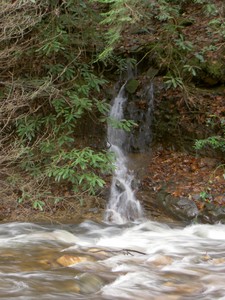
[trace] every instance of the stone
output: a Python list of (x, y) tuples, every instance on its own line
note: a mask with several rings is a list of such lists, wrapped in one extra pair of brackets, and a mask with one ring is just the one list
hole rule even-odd
[(195, 283), (191, 285), (189, 284), (181, 284), (183, 283), (178, 284), (177, 282), (173, 282), (169, 281), (163, 284), (168, 287), (169, 287), (175, 291), (173, 292), (180, 294), (180, 295), (184, 295), (188, 294), (188, 295), (192, 294), (196, 294), (201, 292), (203, 288), (199, 283)]
[(81, 293), (86, 294), (90, 294), (94, 293), (98, 291), (104, 286), (104, 282), (103, 279), (96, 275), (87, 273), (85, 273), (80, 276), (76, 278), (78, 279), (80, 285), (80, 289)]
[(166, 214), (175, 218), (178, 220), (186, 221), (191, 220), (198, 217), (199, 211), (195, 202), (187, 198), (183, 197), (178, 198), (173, 196), (169, 194), (164, 191), (163, 190), (161, 195), (160, 191), (158, 195), (158, 200), (159, 204), (164, 210)]
[(158, 256), (153, 258), (153, 259), (148, 260), (148, 262), (155, 266), (164, 266), (172, 264), (173, 260), (170, 256), (162, 255), (158, 255)]
[(150, 144), (152, 140), (152, 130), (151, 130), (153, 110), (154, 92), (153, 85), (149, 84), (145, 89), (141, 91), (139, 96), (133, 95), (130, 94), (124, 111), (124, 119), (132, 120), (138, 125), (133, 127), (131, 131), (127, 134), (126, 143), (124, 147), (126, 151), (133, 153), (143, 152), (149, 150)]
[(218, 207), (213, 204), (209, 203), (205, 203), (204, 207), (198, 215), (197, 220), (201, 222), (206, 223), (214, 224), (219, 222), (223, 224), (225, 224), (225, 207), (221, 206), (222, 207)]
[(224, 264), (225, 264), (225, 258), (223, 257), (221, 258), (216, 258), (209, 260), (209, 263), (213, 265)]
[(117, 179), (115, 183), (115, 185), (119, 192), (122, 193), (124, 190), (125, 192), (125, 187), (122, 182)]
[(191, 219), (197, 216), (199, 211), (195, 203), (192, 201), (186, 198), (180, 198), (175, 205), (175, 207), (179, 210), (181, 210), (186, 216), (187, 214), (188, 219)]
[(136, 91), (139, 85), (139, 81), (135, 79), (131, 79), (127, 82), (126, 87), (126, 91), (131, 94), (134, 94)]
[(92, 248), (88, 249), (88, 252), (94, 255), (100, 259), (104, 259), (109, 257), (112, 256), (112, 253), (102, 250), (104, 249), (96, 248)]
[(57, 259), (57, 263), (61, 265), (61, 266), (68, 267), (72, 266), (76, 264), (89, 261), (93, 261), (93, 258), (88, 257), (84, 256), (79, 256), (69, 255), (67, 254), (62, 256)]

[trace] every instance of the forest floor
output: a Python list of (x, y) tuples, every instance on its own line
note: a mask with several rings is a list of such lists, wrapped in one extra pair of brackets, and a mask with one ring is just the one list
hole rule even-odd
[[(154, 196), (166, 185), (166, 192), (176, 197), (186, 197), (196, 203), (200, 211), (206, 203), (212, 203), (216, 206), (225, 206), (224, 181), (224, 170), (225, 166), (220, 164), (220, 161), (214, 158), (204, 158), (177, 151), (165, 149), (158, 147), (150, 154), (145, 166), (145, 173), (142, 179), (139, 190), (149, 190)], [(47, 200), (42, 212), (41, 210), (32, 208), (31, 202), (18, 203), (18, 194), (6, 187), (0, 196), (0, 218), (1, 222), (9, 222), (13, 221), (51, 223), (79, 223), (87, 219), (99, 222), (103, 220), (104, 212), (107, 201), (107, 196), (103, 197), (98, 196), (92, 197), (83, 195), (83, 203), (78, 202), (78, 197), (73, 197), (65, 187), (55, 192), (64, 200), (52, 206)], [(147, 217), (157, 215), (158, 220), (166, 218), (163, 211), (154, 212), (152, 206), (148, 208), (145, 202)], [(106, 190), (110, 187), (110, 178), (108, 178), (108, 186)]]
[(200, 211), (203, 209), (206, 203), (210, 203), (216, 206), (225, 206), (224, 180), (225, 166), (219, 159), (208, 157), (200, 157), (197, 155), (192, 155), (184, 152), (180, 152), (172, 150), (167, 150), (160, 148), (154, 152), (150, 163), (148, 167), (148, 171), (143, 179), (143, 185), (156, 194), (164, 187), (166, 192), (177, 198), (184, 197), (194, 201), (197, 205)]

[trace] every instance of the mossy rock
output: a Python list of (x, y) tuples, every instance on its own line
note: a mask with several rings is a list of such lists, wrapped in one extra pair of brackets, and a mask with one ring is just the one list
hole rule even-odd
[(216, 61), (212, 61), (214, 62), (207, 62), (206, 69), (210, 75), (211, 75), (216, 78), (220, 79), (220, 80), (225, 77), (224, 66), (222, 62)]
[(181, 26), (186, 27), (190, 26), (194, 24), (194, 19), (192, 18), (181, 18), (179, 24)]
[(134, 79), (131, 79), (127, 82), (126, 87), (126, 91), (131, 94), (134, 94), (136, 91), (139, 85), (140, 84), (138, 80)]
[(159, 73), (159, 69), (156, 69), (152, 67), (150, 67), (147, 71), (146, 75), (151, 79), (152, 79)]

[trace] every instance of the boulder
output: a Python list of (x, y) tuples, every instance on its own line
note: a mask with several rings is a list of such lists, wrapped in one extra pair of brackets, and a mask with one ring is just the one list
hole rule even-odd
[(85, 256), (78, 256), (65, 254), (65, 255), (62, 256), (57, 259), (57, 263), (61, 265), (61, 266), (68, 267), (69, 267), (76, 264), (89, 261), (93, 261), (93, 258), (92, 258)]
[(135, 79), (131, 79), (127, 82), (126, 87), (126, 91), (131, 94), (135, 93), (139, 85), (139, 81)]
[(219, 223), (225, 224), (225, 207), (223, 206), (219, 207), (214, 204), (210, 203), (205, 203), (204, 207), (198, 215), (197, 221), (204, 223), (208, 223), (212, 224)]
[(175, 197), (170, 194), (166, 193), (165, 194), (165, 190), (160, 193), (159, 191), (158, 198), (158, 203), (161, 208), (163, 208), (164, 211), (167, 215), (172, 217), (178, 220), (187, 221), (193, 220), (194, 219), (198, 216), (199, 212), (199, 211), (195, 202), (187, 198), (183, 197)]

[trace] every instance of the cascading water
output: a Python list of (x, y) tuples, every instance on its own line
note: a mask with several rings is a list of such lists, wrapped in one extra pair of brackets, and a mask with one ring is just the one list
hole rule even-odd
[[(225, 224), (193, 224), (185, 227), (184, 224), (166, 224), (142, 219), (142, 222), (120, 225), (87, 221), (80, 224), (52, 224), (12, 223), (0, 224), (0, 298), (4, 300), (35, 300), (40, 298), (44, 300), (89, 300), (181, 300), (195, 299), (200, 300), (225, 299)], [(106, 214), (106, 220), (116, 223), (123, 223), (140, 218), (143, 214), (140, 204), (135, 197), (131, 185), (133, 178), (127, 167), (127, 160), (122, 149), (127, 140), (125, 132), (120, 130), (108, 127), (108, 137), (111, 149), (116, 154), (115, 173), (113, 180), (110, 200)], [(123, 107), (126, 101), (124, 86), (114, 101), (111, 111), (110, 116), (118, 120), (123, 119)], [(150, 116), (150, 109), (146, 114)], [(149, 93), (153, 92), (150, 88)]]
[(14, 223), (0, 224), (0, 299), (5, 300), (35, 300), (39, 299), (46, 300), (135, 300), (200, 300), (225, 299), (225, 238), (224, 234), (225, 228), (224, 224), (206, 225), (198, 224), (186, 227), (172, 226), (151, 221), (146, 221), (139, 224), (112, 225), (87, 221), (77, 225), (40, 225), (28, 223)]
[[(127, 160), (125, 155), (123, 151), (123, 147), (126, 140), (126, 134), (123, 130), (109, 126), (107, 134), (108, 140), (110, 147), (110, 151), (114, 152), (116, 157), (115, 166), (115, 171), (112, 182), (110, 194), (110, 199), (106, 211), (105, 216), (105, 220), (114, 223), (118, 224), (122, 224), (127, 222), (136, 220), (143, 217), (143, 210), (139, 201), (136, 199), (135, 194), (132, 188), (133, 175), (131, 171), (128, 170), (127, 165)], [(125, 95), (125, 85), (124, 85), (115, 99), (110, 111), (110, 117), (120, 122), (123, 118), (123, 111), (124, 105), (128, 98)]]

